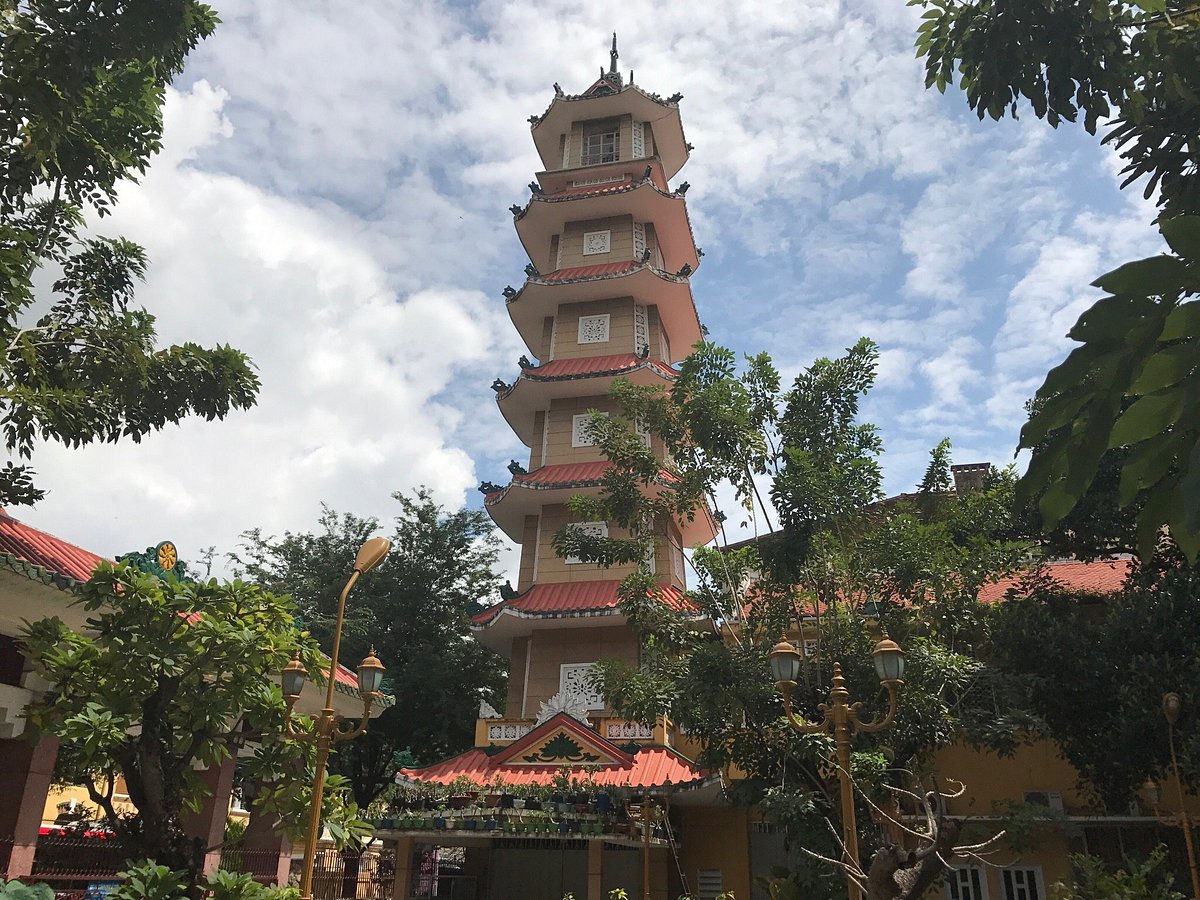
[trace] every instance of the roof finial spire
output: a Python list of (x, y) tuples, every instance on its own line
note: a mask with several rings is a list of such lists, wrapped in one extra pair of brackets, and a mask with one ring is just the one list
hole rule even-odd
[(617, 35), (615, 31), (613, 34), (612, 47), (610, 54), (610, 67), (609, 74), (614, 75), (618, 74), (617, 63), (619, 56), (617, 48)]

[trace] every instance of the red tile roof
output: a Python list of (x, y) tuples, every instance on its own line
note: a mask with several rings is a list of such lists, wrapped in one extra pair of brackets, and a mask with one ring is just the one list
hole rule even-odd
[(608, 461), (592, 461), (594, 462), (573, 463), (543, 466), (530, 473), (523, 475), (515, 475), (512, 480), (514, 484), (546, 486), (557, 485), (567, 485), (579, 482), (599, 481), (613, 464)]
[(0, 509), (0, 553), (7, 553), (27, 562), (44, 568), (51, 572), (80, 582), (87, 581), (98, 563), (104, 561), (102, 557), (13, 519), (5, 510)]
[[(1133, 566), (1132, 559), (1119, 559), (1088, 562), (1064, 561), (1047, 563), (1041, 570), (1064, 591), (1075, 591), (1091, 594), (1109, 594), (1119, 591)], [(980, 590), (979, 600), (983, 602), (995, 602), (1004, 599), (1010, 589), (1021, 592), (1022, 582), (1035, 572), (1031, 570), (1012, 575), (985, 586)]]
[[(558, 615), (589, 612), (596, 612), (617, 608), (620, 602), (618, 594), (620, 580), (600, 580), (571, 582), (535, 584), (517, 597), (489, 607), (471, 618), (475, 624), (486, 624), (506, 609), (529, 615)], [(675, 610), (687, 608), (687, 601), (679, 589), (671, 585), (660, 585), (663, 602)]]
[(558, 200), (576, 197), (615, 193), (630, 188), (633, 184), (632, 179), (626, 178), (619, 181), (569, 187), (552, 194), (536, 195), (534, 199)]
[[(422, 769), (401, 769), (398, 774), (410, 780), (430, 783), (447, 784), (462, 776), (477, 784), (492, 783), (496, 778), (509, 785), (548, 784), (562, 771), (562, 765), (505, 765), (475, 748), (458, 756)], [(707, 777), (707, 773), (670, 748), (654, 746), (641, 748), (634, 755), (630, 766), (611, 765), (585, 768), (589, 776), (597, 785), (612, 787), (656, 787), (670, 784), (681, 785), (697, 782)], [(575, 766), (574, 770), (584, 771), (584, 766)]]
[(522, 373), (523, 377), (534, 379), (567, 378), (594, 375), (618, 374), (632, 370), (644, 365), (658, 370), (669, 375), (677, 374), (674, 369), (659, 362), (641, 358), (632, 353), (612, 355), (551, 360), (540, 366), (523, 368)]
[[(41, 567), (51, 572), (79, 582), (87, 581), (99, 563), (107, 560), (103, 557), (18, 521), (5, 510), (0, 508), (0, 553), (10, 554), (24, 561)], [(335, 677), (336, 682), (357, 689), (357, 673), (339, 664)]]
[(548, 283), (553, 283), (584, 279), (616, 274), (623, 274), (637, 268), (642, 264), (637, 261), (628, 261), (585, 266), (571, 267), (554, 271), (540, 276), (539, 280)]

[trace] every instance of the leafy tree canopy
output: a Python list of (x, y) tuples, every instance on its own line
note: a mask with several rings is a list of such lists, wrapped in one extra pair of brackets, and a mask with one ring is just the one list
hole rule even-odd
[[(396, 705), (376, 719), (365, 736), (337, 747), (331, 765), (351, 779), (358, 804), (365, 806), (393, 782), (395, 754), (408, 750), (423, 765), (471, 746), (481, 698), (502, 708), (505, 669), (499, 656), (469, 639), (468, 616), (497, 595), (498, 579), (495, 570), (499, 543), (490, 520), (482, 510), (446, 511), (424, 487), (411, 494), (394, 493), (400, 510), (393, 521), (390, 555), (350, 595), (341, 653), (343, 662), (352, 666), (373, 646), (387, 669), (385, 689), (396, 697)], [(378, 521), (323, 509), (316, 531), (269, 538), (257, 530), (246, 532), (244, 546), (232, 558), (245, 576), (273, 591), (290, 592), (306, 625), (322, 645), (330, 648), (338, 595), (362, 542), (380, 529)]]
[[(153, 315), (133, 305), (134, 283), (144, 276), (147, 263), (141, 247), (124, 239), (85, 235), (84, 210), (109, 213), (120, 184), (142, 173), (160, 146), (165, 87), (182, 70), (185, 54), (212, 31), (218, 19), (208, 5), (190, 0), (131, 0), (122, 3), (46, 0), (0, 3), (0, 204), (0, 424), (7, 452), (29, 459), (38, 441), (57, 441), (73, 446), (142, 436), (194, 413), (213, 420), (254, 404), (260, 384), (246, 355), (226, 345), (207, 349), (190, 342), (159, 350), (156, 346)], [(10, 462), (0, 472), (0, 504), (31, 504), (45, 494), (33, 484), (31, 467)], [(35, 275), (42, 269), (57, 273), (46, 295), (35, 292)]]
[[(195, 770), (222, 763), (246, 735), (263, 736), (247, 772), (259, 787), (259, 810), (289, 822), (301, 822), (311, 780), (303, 775), (312, 746), (278, 739), (283, 730), (284, 705), (277, 674), (298, 649), (314, 672), (321, 669), (314, 642), (295, 628), (290, 601), (243, 582), (199, 584), (151, 577), (128, 565), (101, 565), (81, 590), (79, 602), (90, 615), (86, 633), (76, 632), (55, 617), (30, 624), (23, 641), (37, 672), (55, 686), (55, 692), (28, 707), (27, 716), (33, 728), (61, 739), (56, 778), (84, 787), (115, 829), (130, 859), (153, 859), (196, 880), (205, 848), (184, 835), (180, 819), (186, 807), (197, 808), (204, 792)], [(347, 832), (355, 810), (340, 803), (346, 787), (335, 784), (326, 807), (327, 821), (336, 831)], [(115, 808), (112, 795), (119, 775), (137, 813), (122, 817)]]
[[(916, 38), (917, 52), (926, 59), (926, 85), (943, 91), (957, 79), (970, 107), (982, 117), (1016, 116), (1023, 103), (1053, 126), (1082, 117), (1089, 133), (1105, 120), (1113, 125), (1106, 138), (1125, 162), (1123, 187), (1143, 178), (1145, 197), (1158, 197), (1161, 230), (1172, 252), (1126, 264), (1093, 282), (1107, 294), (1081, 317), (1068, 336), (1083, 344), (1045, 378), (1019, 446), (1034, 450), (1029, 472), (1022, 482), (1022, 497), (1036, 502), (1046, 529), (1056, 531), (1074, 510), (1073, 523), (1087, 528), (1097, 480), (1102, 495), (1115, 491), (1118, 503), (1136, 523), (1135, 545), (1143, 558), (1153, 552), (1164, 524), (1190, 561), (1200, 557), (1200, 348), (1200, 262), (1200, 12), (1192, 0), (1064, 0), (908, 0), (925, 8)], [(1090, 554), (1095, 545), (1086, 539), (1081, 546)]]
[[(593, 436), (614, 464), (598, 497), (570, 501), (578, 519), (614, 521), (629, 530), (629, 538), (595, 538), (568, 526), (554, 537), (556, 551), (605, 564), (643, 559), (662, 516), (684, 517), (715, 496), (720, 480), (732, 481), (740, 506), (732, 512), (761, 523), (761, 538), (727, 550), (696, 550), (692, 558), (698, 577), (690, 597), (715, 627), (698, 631), (693, 614), (678, 614), (657, 600), (657, 580), (646, 570), (621, 585), (622, 608), (642, 640), (639, 666), (602, 659), (595, 680), (618, 713), (645, 722), (664, 711), (703, 743), (703, 764), (718, 768), (735, 765), (748, 775), (741, 789), (809, 846), (837, 857), (822, 819), (832, 815), (829, 736), (799, 734), (785, 723), (765, 657), (776, 640), (799, 620), (809, 623), (816, 644), (805, 658), (794, 704), (811, 718), (828, 694), (833, 660), (839, 660), (853, 696), (878, 712), (881, 695), (871, 656), (880, 620), (907, 649), (909, 665), (903, 703), (894, 728), (858, 739), (851, 766), (868, 792), (903, 777), (899, 770), (920, 771), (932, 752), (962, 734), (1010, 749), (1029, 725), (1023, 714), (998, 714), (1007, 687), (974, 654), (986, 631), (985, 614), (977, 600), (979, 587), (1022, 562), (1028, 550), (1012, 514), (1013, 472), (992, 472), (979, 492), (962, 496), (950, 493), (949, 444), (938, 445), (918, 493), (899, 502), (881, 502), (880, 441), (873, 426), (858, 419), (859, 401), (874, 381), (876, 348), (865, 338), (839, 358), (818, 360), (785, 390), (768, 356), (750, 357), (741, 371), (728, 349), (698, 344), (669, 395), (617, 381), (612, 394), (624, 404), (625, 417), (593, 417)], [(631, 421), (647, 424), (666, 442), (666, 464), (636, 437)], [(863, 800), (864, 842), (880, 841)], [(796, 875), (811, 887), (824, 882), (810, 871)], [(768, 509), (755, 479), (770, 481)]]

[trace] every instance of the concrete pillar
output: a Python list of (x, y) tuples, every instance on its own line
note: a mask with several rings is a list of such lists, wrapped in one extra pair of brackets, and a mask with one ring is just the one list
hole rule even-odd
[(18, 739), (0, 740), (0, 866), (0, 870), (10, 879), (28, 875), (32, 872), (33, 859), (58, 749), (58, 739), (44, 735), (35, 743)]
[(292, 843), (287, 837), (276, 830), (276, 824), (268, 815), (255, 811), (251, 815), (242, 843), (243, 851), (243, 870), (254, 875), (256, 880), (268, 884), (287, 886), (290, 880), (292, 856)]
[(395, 865), (392, 895), (392, 900), (409, 900), (412, 882), (413, 840), (412, 835), (397, 837), (395, 844)]
[(603, 853), (604, 841), (599, 839), (595, 839), (588, 842), (587, 898), (587, 900), (603, 900)]
[(207, 792), (199, 812), (185, 812), (182, 825), (186, 834), (203, 842), (204, 848), (218, 848), (205, 853), (202, 872), (207, 876), (219, 869), (226, 825), (230, 806), (236, 761), (236, 756), (230, 756), (218, 764), (200, 773), (201, 780)]

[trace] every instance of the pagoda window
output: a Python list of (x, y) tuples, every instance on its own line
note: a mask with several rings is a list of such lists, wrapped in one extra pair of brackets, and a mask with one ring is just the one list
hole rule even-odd
[[(595, 445), (595, 439), (592, 429), (590, 412), (572, 416), (572, 447), (590, 447)], [(609, 413), (605, 412), (603, 415), (607, 417)]]
[(580, 696), (586, 703), (589, 710), (604, 710), (604, 702), (598, 690), (592, 685), (591, 676), (593, 665), (589, 663), (560, 664), (560, 676), (559, 689), (562, 694), (574, 693)]
[(633, 223), (633, 237), (634, 259), (640, 262), (644, 255), (647, 247), (645, 223)]
[(674, 573), (678, 581), (681, 586), (686, 583), (684, 564), (684, 554), (681, 547), (672, 544), (671, 548)]
[(588, 316), (579, 316), (578, 325), (577, 344), (605, 343), (609, 341), (610, 314), (605, 314)]
[[(606, 522), (582, 522), (580, 523), (573, 523), (572, 527), (587, 536), (597, 538), (608, 538), (608, 526)], [(572, 556), (565, 557), (565, 563), (573, 565), (578, 564), (582, 564), (583, 560), (578, 557)]]
[(606, 121), (584, 125), (583, 131), (583, 141), (580, 164), (585, 166), (619, 161), (620, 157), (620, 130), (618, 121)]
[(609, 253), (611, 249), (611, 230), (602, 230), (604, 231), (586, 232), (583, 235), (583, 255), (596, 255)]
[(644, 123), (640, 122), (634, 122), (632, 126), (632, 132), (631, 136), (632, 144), (632, 154), (633, 158), (642, 158), (646, 156), (645, 150), (644, 129)]

